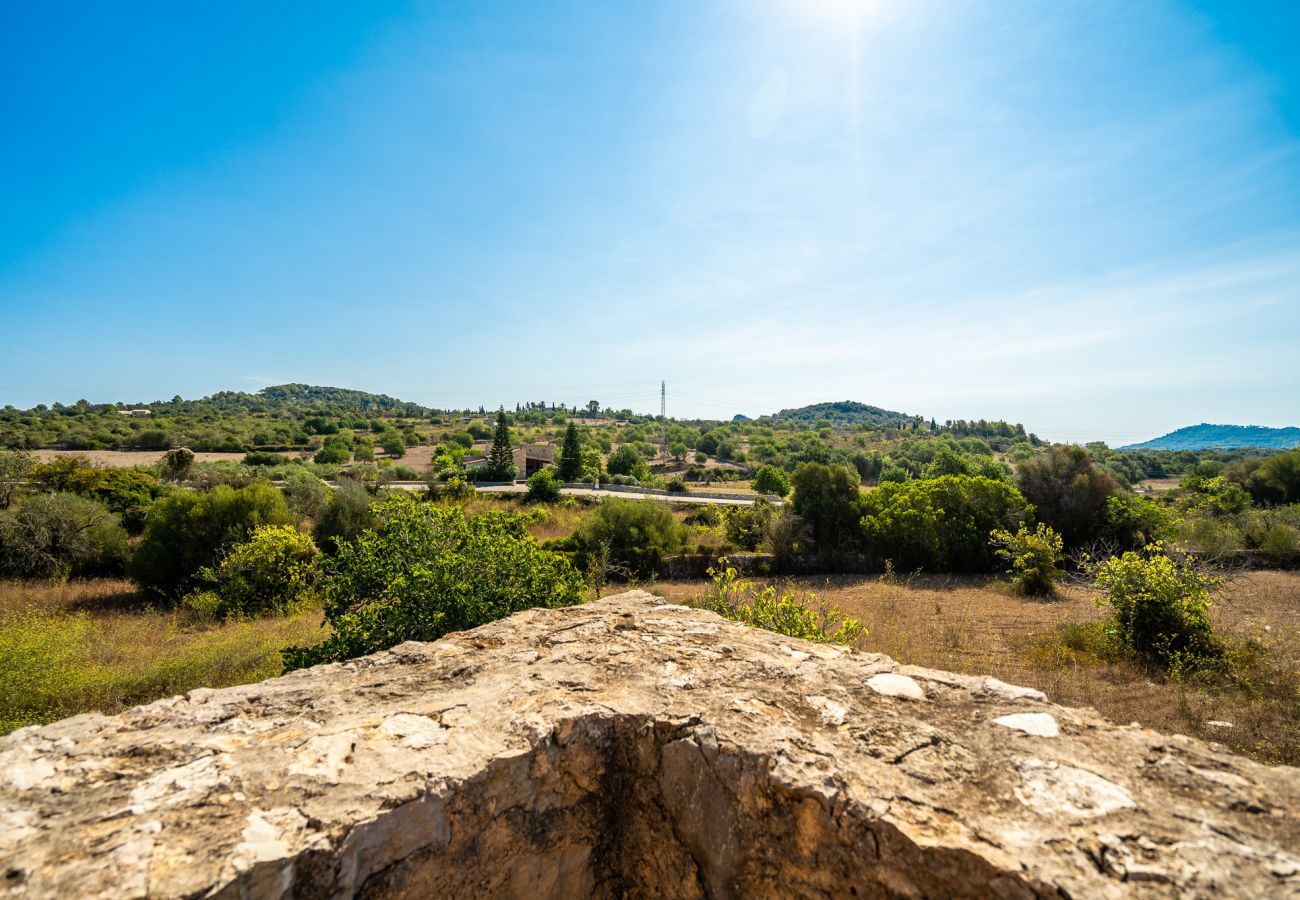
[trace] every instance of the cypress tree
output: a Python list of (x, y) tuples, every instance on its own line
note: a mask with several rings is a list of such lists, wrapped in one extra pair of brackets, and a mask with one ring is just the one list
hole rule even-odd
[(557, 468), (561, 481), (571, 483), (579, 480), (582, 470), (581, 450), (578, 433), (576, 427), (573, 423), (569, 423), (566, 430), (561, 453)]

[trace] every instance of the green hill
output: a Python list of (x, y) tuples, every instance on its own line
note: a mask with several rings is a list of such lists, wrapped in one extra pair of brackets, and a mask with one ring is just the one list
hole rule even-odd
[(1294, 427), (1280, 428), (1202, 423), (1198, 425), (1185, 427), (1149, 441), (1119, 448), (1125, 450), (1183, 450), (1257, 448), (1283, 450), (1300, 446), (1300, 428)]
[(819, 403), (794, 409), (786, 409), (766, 418), (772, 421), (812, 424), (822, 421), (828, 421), (835, 425), (882, 425), (902, 422), (911, 423), (915, 417), (899, 412), (887, 410), (853, 401)]

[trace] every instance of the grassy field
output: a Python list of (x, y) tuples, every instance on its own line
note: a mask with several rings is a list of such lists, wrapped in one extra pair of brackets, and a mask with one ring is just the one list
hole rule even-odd
[(280, 649), (290, 645), (316, 642), (325, 636), (320, 610), (307, 610), (290, 617), (211, 625), (196, 624), (183, 613), (152, 609), (129, 581), (95, 580), (58, 585), (0, 581), (0, 733), (90, 710), (111, 713), (164, 696), (182, 693), (199, 686), (217, 687), (260, 680), (281, 673)]
[[(1018, 597), (990, 579), (926, 577), (892, 583), (873, 577), (843, 576), (796, 579), (793, 584), (866, 623), (870, 630), (860, 649), (885, 653), (905, 663), (998, 678), (1045, 691), (1051, 700), (1065, 705), (1093, 707), (1113, 721), (1212, 740), (1266, 762), (1300, 765), (1300, 573), (1267, 572), (1245, 574), (1231, 582), (1213, 613), (1215, 627), (1235, 645), (1233, 677), (1174, 679), (1155, 674), (1098, 646), (1094, 624), (1103, 616), (1088, 592), (1067, 587), (1057, 599), (1043, 601)], [(704, 581), (654, 584), (651, 590), (677, 602), (688, 602), (708, 588)]]
[[(842, 576), (795, 579), (791, 584), (865, 622), (871, 630), (859, 648), (888, 654), (902, 662), (997, 678), (1042, 689), (1055, 703), (1094, 707), (1112, 720), (1210, 739), (1266, 762), (1300, 764), (1300, 573), (1254, 572), (1232, 581), (1214, 611), (1215, 627), (1237, 647), (1233, 677), (1174, 679), (1158, 675), (1099, 647), (1094, 626), (1103, 616), (1083, 589), (1067, 588), (1054, 600), (1022, 599), (992, 579), (939, 577), (887, 580), (876, 577)], [(281, 648), (323, 640), (322, 616), (314, 609), (289, 617), (212, 625), (196, 623), (184, 613), (155, 610), (124, 580), (97, 580), (58, 585), (0, 582), (0, 732), (94, 709), (108, 713), (201, 686), (219, 687), (279, 675)], [(530, 528), (539, 539), (569, 532), (585, 510), (577, 506), (540, 512)], [(706, 581), (651, 584), (652, 591), (677, 602), (688, 602), (706, 591)]]

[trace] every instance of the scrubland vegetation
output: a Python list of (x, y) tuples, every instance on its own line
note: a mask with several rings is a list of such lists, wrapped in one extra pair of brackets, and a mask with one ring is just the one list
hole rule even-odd
[[(0, 498), (0, 666), (0, 723), (6, 729), (91, 709), (109, 711), (169, 693), (266, 677), (293, 667), (353, 657), (412, 639), (432, 639), (530, 607), (571, 605), (626, 583), (650, 584), (745, 623), (800, 637), (884, 650), (907, 662), (985, 673), (1042, 687), (1058, 702), (1094, 704), (1114, 718), (1200, 734), (1269, 760), (1298, 761), (1297, 649), (1293, 644), (1300, 576), (1278, 572), (1300, 562), (1300, 449), (1281, 453), (1149, 451), (1050, 445), (1010, 423), (931, 421), (854, 404), (826, 404), (754, 421), (678, 423), (588, 406), (575, 410), (525, 403), (515, 414), (433, 410), (356, 392), (287, 385), (261, 392), (151, 405), (149, 417), (86, 405), (0, 413)], [(689, 484), (727, 482), (755, 503), (724, 507), (564, 496), (563, 483), (599, 481), (684, 491)], [(27, 447), (140, 446), (146, 429), (157, 452), (154, 463), (114, 468), (70, 455), (40, 463)], [(515, 446), (542, 441), (555, 445), (554, 464), (529, 478), (526, 495), (476, 494), (472, 481), (515, 478)], [(234, 447), (243, 457), (216, 463), (195, 458), (193, 447)], [(394, 480), (422, 485), (416, 494), (386, 488)], [(714, 580), (664, 583), (666, 576), (699, 578), (709, 568)], [(1135, 492), (1155, 478), (1168, 490)]]

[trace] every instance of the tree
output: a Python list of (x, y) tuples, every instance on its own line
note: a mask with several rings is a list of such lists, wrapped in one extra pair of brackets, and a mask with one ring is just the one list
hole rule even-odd
[(514, 462), (509, 423), (503, 408), (498, 413), (493, 443), (490, 449), (484, 473), (485, 480), (500, 482), (514, 481), (518, 474), (518, 469)]
[(588, 417), (593, 419), (598, 417), (600, 409), (600, 403), (596, 400), (591, 400), (586, 405), (586, 409)]
[(381, 434), (380, 439), (380, 447), (390, 458), (400, 458), (406, 455), (406, 443), (401, 433), (395, 430), (388, 430)]
[(992, 530), (1015, 528), (1028, 517), (1031, 510), (1024, 497), (1008, 483), (976, 476), (944, 476), (937, 478), (885, 484), (861, 498), (861, 534), (872, 557), (882, 565), (887, 559), (903, 570), (921, 568), (935, 572), (992, 572), (998, 563), (988, 539)]
[(353, 441), (347, 436), (335, 434), (327, 437), (321, 449), (314, 455), (313, 460), (317, 465), (340, 465), (346, 463), (351, 458), (353, 450)]
[(819, 463), (803, 463), (795, 471), (792, 482), (794, 493), (792, 504), (793, 510), (807, 525), (818, 553), (826, 561), (834, 561), (860, 546), (861, 495), (859, 478), (855, 470), (843, 465), (826, 465)]
[(570, 483), (577, 482), (581, 477), (583, 465), (580, 440), (577, 428), (573, 423), (569, 423), (566, 429), (559, 460), (557, 466), (557, 472), (560, 481)]
[(1108, 498), (1120, 489), (1113, 476), (1096, 467), (1085, 449), (1075, 446), (1054, 445), (1017, 465), (1017, 482), (1021, 493), (1035, 507), (1038, 519), (1059, 533), (1067, 546), (1080, 546), (1097, 537), (1105, 527), (1105, 509)]
[(194, 577), (201, 568), (214, 565), (223, 551), (246, 540), (259, 525), (291, 525), (294, 520), (280, 491), (268, 483), (256, 482), (240, 489), (221, 484), (207, 492), (179, 491), (157, 501), (150, 512), (143, 536), (128, 567), (128, 572), (142, 587), (170, 598), (178, 598), (193, 585)]
[(195, 461), (195, 455), (193, 451), (184, 447), (169, 450), (163, 455), (160, 465), (162, 476), (166, 480), (176, 482), (183, 481), (189, 474)]
[(382, 650), (408, 640), (428, 641), (530, 608), (554, 608), (581, 602), (582, 580), (563, 557), (539, 548), (528, 535), (521, 516), (493, 511), (470, 517), (458, 508), (419, 502), (401, 493), (376, 504), (380, 530), (365, 532), (342, 545), (324, 582), (325, 615), (334, 631), (321, 645), (285, 651), (286, 669), (346, 659)]
[(773, 494), (783, 497), (789, 493), (791, 485), (789, 476), (784, 470), (772, 465), (763, 465), (757, 471), (753, 484), (754, 490), (760, 493)]
[(65, 579), (74, 575), (119, 575), (129, 551), (127, 533), (102, 503), (70, 493), (52, 493), (29, 497), (17, 509), (0, 512), (0, 573), (11, 577)]
[(624, 475), (642, 479), (649, 475), (649, 471), (643, 456), (631, 444), (624, 444), (608, 458), (606, 465), (607, 471), (612, 475)]
[(0, 510), (9, 508), (21, 490), (24, 482), (35, 465), (35, 458), (23, 451), (0, 451)]

